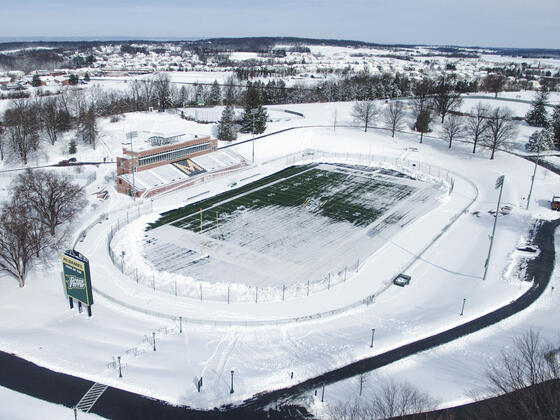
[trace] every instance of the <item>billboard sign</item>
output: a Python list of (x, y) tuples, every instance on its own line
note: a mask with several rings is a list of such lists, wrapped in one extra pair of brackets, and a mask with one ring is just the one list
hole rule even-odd
[(88, 259), (79, 252), (72, 250), (66, 250), (62, 257), (62, 263), (64, 283), (65, 292), (67, 297), (75, 299), (87, 306), (93, 305), (93, 301), (89, 263)]

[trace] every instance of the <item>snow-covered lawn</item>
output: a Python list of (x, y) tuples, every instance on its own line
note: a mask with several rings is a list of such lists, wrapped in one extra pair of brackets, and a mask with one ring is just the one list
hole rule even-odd
[[(0, 418), (14, 420), (46, 419), (75, 420), (73, 409), (62, 406), (46, 402), (11, 390), (0, 386)], [(93, 414), (80, 412), (79, 419), (90, 420), (94, 420), (103, 418)]]
[[(97, 181), (88, 187), (88, 194), (102, 188), (110, 188), (110, 199), (99, 202), (90, 194), (91, 204), (77, 223), (76, 236), (90, 225), (85, 240), (75, 247), (90, 259), (95, 292), (92, 319), (69, 309), (61, 287), (58, 259), (34, 269), (25, 288), (20, 290), (14, 280), (4, 277), (0, 283), (0, 347), (43, 366), (192, 407), (208, 408), (241, 401), (259, 392), (293, 384), (351, 362), (439, 332), (493, 310), (522, 294), (531, 284), (522, 280), (522, 259), (515, 247), (523, 243), (535, 218), (552, 218), (557, 215), (548, 208), (551, 195), (560, 192), (560, 177), (539, 167), (529, 211), (524, 210), (534, 165), (517, 157), (499, 151), (492, 162), (487, 150), (472, 154), (470, 145), (454, 144), (450, 150), (443, 141), (427, 138), (419, 145), (417, 134), (398, 134), (394, 139), (385, 131), (333, 127), (334, 115), (340, 125), (351, 122), (351, 103), (290, 105), (290, 109), (305, 114), (305, 124), (326, 125), (331, 128), (309, 128), (281, 133), (255, 142), (255, 164), (244, 172), (159, 197), (152, 202), (141, 203), (142, 212), (150, 213), (130, 225), (130, 248), (143, 242), (142, 230), (146, 223), (155, 221), (160, 213), (194, 201), (189, 198), (209, 190), (208, 197), (230, 189), (228, 185), (248, 176), (263, 177), (290, 165), (284, 156), (307, 149), (378, 156), (445, 168), (454, 174), (454, 191), (439, 206), (396, 232), (381, 234), (385, 244), (364, 261), (351, 280), (319, 293), (278, 302), (232, 303), (178, 297), (136, 282), (134, 276), (124, 276), (108, 257), (107, 236), (112, 225), (139, 211), (128, 197), (115, 194), (111, 177), (114, 165), (97, 168)], [(462, 399), (480, 377), (480, 365), (496, 356), (512, 335), (531, 325), (543, 326), (548, 337), (554, 338), (557, 317), (554, 293), (545, 293), (537, 305), (510, 320), (471, 336), (380, 370), (378, 374), (408, 379), (447, 404)], [(210, 134), (212, 127), (182, 120), (178, 115), (138, 113), (116, 123), (101, 122), (102, 144), (95, 152), (79, 145), (79, 160), (118, 156), (125, 132), (163, 125), (166, 130)], [(505, 180), (502, 203), (512, 206), (511, 214), (500, 216), (487, 281), (481, 279), (494, 217), (487, 212), (495, 209), (498, 193), (494, 188), (496, 178), (503, 173)], [(275, 321), (330, 311), (353, 304), (375, 293), (374, 301), (310, 321), (279, 323)], [(355, 396), (355, 380), (327, 389), (327, 402), (335, 392), (343, 399)], [(402, 288), (386, 284), (404, 269), (413, 278), (410, 285)], [(303, 124), (298, 120), (271, 122), (268, 132)], [(122, 379), (109, 364), (119, 354), (126, 365)], [(249, 143), (236, 146), (236, 151), (250, 158), (253, 146)], [(229, 394), (229, 371), (235, 371), (236, 393)], [(128, 305), (159, 314), (155, 317), (115, 303), (115, 299)], [(202, 392), (198, 393), (192, 380), (201, 376), (205, 379)], [(149, 337), (156, 331), (158, 351), (150, 351)], [(59, 145), (49, 150), (50, 159), (58, 159), (62, 154)], [(372, 328), (376, 329), (374, 349), (368, 347)], [(109, 214), (109, 221), (94, 223), (103, 212)], [(183, 317), (183, 335), (178, 332), (177, 316)], [(468, 299), (464, 317), (459, 316), (463, 299)], [(264, 326), (242, 325), (251, 321), (267, 322)]]

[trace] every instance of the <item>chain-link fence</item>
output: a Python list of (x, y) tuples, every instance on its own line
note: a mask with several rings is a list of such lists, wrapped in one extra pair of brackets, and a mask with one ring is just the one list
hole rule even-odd
[[(151, 205), (148, 203), (129, 210), (112, 225), (107, 240), (108, 252), (113, 263), (121, 272), (140, 284), (153, 290), (177, 296), (226, 302), (262, 302), (281, 301), (315, 294), (329, 289), (348, 280), (358, 271), (361, 265), (372, 253), (373, 239), (365, 238), (364, 243), (352, 248), (347, 257), (327, 271), (295, 284), (271, 286), (267, 287), (251, 286), (239, 283), (217, 284), (205, 281), (198, 281), (192, 278), (175, 273), (170, 276), (161, 276), (159, 272), (142, 263), (140, 270), (136, 264), (128, 263), (124, 250), (115, 250), (111, 243), (115, 234), (121, 228), (139, 217), (152, 211)], [(311, 150), (306, 150), (266, 162), (262, 166), (264, 173), (267, 166), (276, 166), (280, 163), (285, 166), (308, 162), (332, 162), (392, 169), (416, 179), (446, 186), (450, 192), (454, 183), (453, 177), (447, 170), (421, 162), (406, 159), (367, 154), (335, 153)], [(208, 255), (201, 255), (200, 259), (208, 258)], [(396, 224), (394, 229), (404, 227)]]

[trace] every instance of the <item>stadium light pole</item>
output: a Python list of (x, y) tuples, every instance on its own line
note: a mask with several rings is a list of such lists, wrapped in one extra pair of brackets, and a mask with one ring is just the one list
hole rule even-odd
[(500, 206), (500, 203), (502, 195), (503, 187), (505, 177), (506, 176), (502, 175), (496, 179), (495, 189), (500, 189), (500, 191), (497, 205), (493, 227), (492, 234), (490, 238), (490, 242), (487, 259), (486, 258), (483, 280), (485, 280), (487, 275), (488, 268), (490, 263), (491, 254), (495, 235), (496, 226), (498, 218)]
[[(133, 139), (137, 137), (138, 136), (138, 132), (136, 131), (126, 132), (126, 138), (130, 141), (121, 144), (126, 145), (130, 144), (131, 148), (130, 149), (131, 154), (133, 155)], [(132, 184), (133, 194), (133, 200), (135, 201), (136, 196), (135, 185), (135, 175), (136, 167), (134, 164), (134, 156), (131, 156), (132, 162), (131, 169), (133, 186)]]
[(538, 164), (540, 157), (540, 146), (542, 138), (542, 134), (541, 136), (538, 136), (537, 147), (537, 156), (532, 177), (531, 184), (527, 200), (526, 210), (529, 210), (530, 202), (531, 197), (532, 193), (537, 170)]
[(250, 111), (252, 115), (252, 133), (253, 137), (252, 142), (252, 162), (254, 165), (254, 151), (255, 131), (255, 116), (258, 112), (258, 108), (254, 108)]

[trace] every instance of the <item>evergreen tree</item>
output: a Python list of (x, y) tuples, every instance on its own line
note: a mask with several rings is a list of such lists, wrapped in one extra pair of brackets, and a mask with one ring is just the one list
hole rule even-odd
[(195, 87), (195, 104), (198, 105), (204, 106), (205, 102), (204, 88), (203, 85), (196, 84)]
[(78, 132), (81, 138), (84, 143), (91, 144), (94, 150), (95, 150), (98, 137), (98, 130), (93, 105), (91, 105), (88, 110), (82, 113), (79, 118), (79, 125)]
[(416, 130), (421, 133), (420, 140), (421, 144), (423, 139), (423, 134), (429, 132), (430, 130), (431, 116), (431, 112), (429, 108), (425, 108), (419, 112), (415, 125)]
[(77, 85), (79, 81), (79, 79), (77, 75), (73, 74), (72, 73), (69, 77), (68, 82), (70, 85)]
[(536, 153), (540, 151), (552, 150), (555, 148), (554, 139), (553, 133), (551, 129), (536, 130), (530, 137), (528, 142), (525, 146), (526, 151)]
[(77, 152), (76, 141), (73, 139), (71, 139), (69, 144), (69, 148), (68, 150), (69, 154), (76, 154)]
[(188, 95), (187, 90), (185, 86), (181, 86), (181, 87), (176, 94), (176, 97), (174, 101), (177, 108), (181, 108), (187, 105)]
[(211, 105), (219, 105), (221, 102), (221, 89), (216, 79), (213, 83), (211, 88), (209, 101)]
[(537, 92), (535, 98), (532, 103), (532, 107), (526, 115), (526, 120), (529, 125), (539, 127), (548, 127), (548, 117), (546, 109), (546, 103), (548, 99), (548, 91), (544, 88)]
[(254, 118), (254, 134), (262, 134), (266, 129), (267, 121), (268, 119), (268, 115), (265, 109), (262, 105), (259, 105), (255, 113)]
[(553, 136), (556, 147), (560, 147), (560, 104), (554, 107), (554, 110), (551, 123), (551, 127), (553, 134)]
[(235, 128), (234, 119), (234, 109), (232, 105), (227, 105), (224, 110), (222, 114), (221, 120), (219, 121), (217, 137), (220, 140), (229, 141), (234, 141), (237, 137), (237, 133)]
[(31, 85), (34, 87), (39, 87), (41, 86), (41, 82), (40, 78), (38, 74), (34, 74), (32, 78)]
[(89, 82), (91, 80), (88, 72), (86, 72), (84, 76), (84, 81)]
[(262, 106), (262, 99), (256, 87), (249, 83), (246, 91), (244, 105), (244, 112), (242, 118), (240, 131), (243, 133), (247, 133), (260, 134), (266, 130), (266, 123), (268, 116), (265, 110)]

